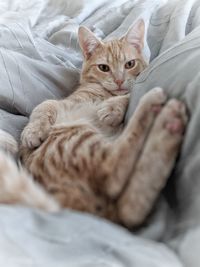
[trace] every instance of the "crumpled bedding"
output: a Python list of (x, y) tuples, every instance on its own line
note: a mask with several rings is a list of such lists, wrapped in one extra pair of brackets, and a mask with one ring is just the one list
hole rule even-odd
[(30, 209), (19, 207), (12, 207), (0, 206), (0, 262), (1, 266), (16, 267), (37, 267), (93, 267), (132, 267), (137, 266), (144, 267), (148, 266), (155, 267), (182, 267), (181, 263), (175, 255), (165, 245), (133, 236), (132, 234), (116, 225), (107, 222), (101, 219), (97, 219), (90, 215), (83, 215), (77, 212), (65, 211), (52, 215)]
[[(160, 86), (164, 88), (170, 97), (176, 97), (185, 101), (191, 118), (181, 152), (174, 171), (154, 211), (144, 227), (133, 233), (129, 233), (116, 226), (85, 214), (64, 211), (55, 215), (50, 215), (31, 210), (18, 207), (0, 207), (0, 245), (1, 249), (0, 258), (1, 265), (12, 266), (86, 266), (160, 266), (181, 266), (200, 267), (199, 243), (200, 237), (200, 218), (199, 147), (200, 89), (199, 91), (200, 67), (200, 0), (91, 0), (1, 0), (0, 7), (0, 128), (8, 132), (18, 139), (21, 131), (27, 121), (29, 115), (34, 107), (45, 99), (58, 99), (70, 94), (78, 83), (82, 60), (77, 40), (77, 29), (80, 24), (87, 26), (101, 38), (105, 39), (120, 36), (126, 32), (130, 25), (140, 17), (144, 18), (146, 25), (146, 33), (144, 54), (150, 65), (136, 80), (127, 115), (127, 121), (134, 111), (141, 96), (155, 86)], [(9, 260), (9, 265), (5, 263), (11, 253), (15, 256)]]

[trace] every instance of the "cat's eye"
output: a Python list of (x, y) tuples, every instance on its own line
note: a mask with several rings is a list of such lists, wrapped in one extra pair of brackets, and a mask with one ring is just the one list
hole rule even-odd
[(128, 61), (125, 65), (125, 68), (128, 69), (130, 69), (134, 67), (136, 62), (134, 61), (136, 60), (132, 60)]
[(99, 64), (98, 67), (102, 72), (109, 72), (110, 69), (108, 65), (104, 64)]

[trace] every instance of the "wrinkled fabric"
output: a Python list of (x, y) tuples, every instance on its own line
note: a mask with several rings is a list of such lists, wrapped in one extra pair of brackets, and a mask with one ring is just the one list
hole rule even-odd
[(66, 266), (73, 267), (125, 267), (123, 266), (131, 267), (136, 266), (145, 267), (149, 266), (158, 267), (183, 267), (175, 255), (164, 245), (134, 236), (124, 229), (118, 226), (100, 219), (95, 218), (90, 215), (84, 215), (67, 211), (51, 215), (29, 209), (17, 207), (10, 207), (2, 206), (0, 209), (0, 262), (1, 266), (18, 267), (26, 266), (49, 267), (62, 267)]
[[(180, 155), (168, 184), (157, 204), (155, 209), (146, 225), (135, 233), (129, 233), (109, 223), (87, 215), (64, 211), (55, 215), (42, 214), (31, 210), (12, 207), (1, 207), (0, 226), (0, 263), (6, 266), (6, 259), (10, 261), (10, 266), (73, 266), (81, 267), (86, 266), (156, 266), (176, 266), (199, 267), (200, 263), (200, 222), (199, 172), (200, 160), (199, 153), (200, 89), (200, 0), (95, 0), (91, 1), (87, 0), (0, 0), (0, 128), (5, 130), (17, 138), (26, 123), (33, 108), (38, 104), (47, 99), (59, 99), (70, 94), (78, 83), (82, 61), (82, 57), (77, 40), (77, 31), (80, 24), (89, 27), (99, 38), (107, 40), (114, 37), (122, 36), (138, 18), (144, 18), (146, 26), (144, 56), (151, 63), (146, 70), (136, 80), (126, 118), (126, 122), (133, 113), (141, 97), (148, 91), (156, 86), (163, 87), (169, 97), (176, 97), (186, 102), (190, 116), (190, 122), (188, 126)], [(10, 250), (15, 257), (9, 258)]]

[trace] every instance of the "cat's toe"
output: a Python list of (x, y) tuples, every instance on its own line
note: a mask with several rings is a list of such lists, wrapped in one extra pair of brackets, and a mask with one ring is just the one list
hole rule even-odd
[(41, 130), (43, 129), (39, 129), (33, 125), (28, 124), (30, 125), (26, 126), (22, 133), (21, 138), (21, 143), (23, 147), (27, 147), (31, 149), (34, 148), (39, 147), (42, 142), (44, 141), (45, 137), (44, 131)]
[(140, 214), (142, 214), (141, 208), (141, 204), (139, 203), (132, 203), (129, 198), (127, 199), (125, 198), (121, 201), (119, 201), (118, 206), (118, 216), (120, 223), (130, 229), (139, 225), (144, 221), (144, 216)]
[(181, 134), (184, 132), (185, 128), (186, 125), (188, 121), (188, 117), (186, 108), (185, 104), (175, 99), (170, 99), (166, 105), (166, 119), (165, 126), (168, 131), (172, 134)]
[(105, 106), (101, 108), (97, 113), (100, 121), (104, 123), (105, 125), (112, 126), (117, 126), (121, 123), (123, 119), (122, 112), (120, 108), (114, 108), (111, 106)]
[(165, 104), (166, 100), (167, 100), (167, 96), (163, 90), (162, 88), (158, 87), (155, 88), (151, 90), (147, 93), (141, 98), (140, 102), (145, 105), (154, 107), (156, 106)]

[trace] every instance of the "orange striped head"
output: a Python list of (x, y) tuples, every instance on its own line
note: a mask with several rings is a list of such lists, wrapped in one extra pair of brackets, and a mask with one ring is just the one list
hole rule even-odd
[(121, 38), (105, 42), (101, 41), (88, 29), (82, 26), (79, 29), (79, 41), (84, 57), (83, 67), (82, 68), (81, 83), (96, 83), (101, 84), (102, 87), (115, 95), (125, 94), (131, 91), (136, 78), (147, 65), (142, 54), (144, 43), (144, 36), (145, 28), (144, 21), (141, 19), (130, 28), (126, 34), (126, 35)]

